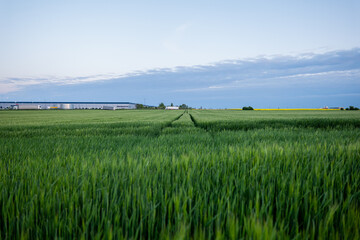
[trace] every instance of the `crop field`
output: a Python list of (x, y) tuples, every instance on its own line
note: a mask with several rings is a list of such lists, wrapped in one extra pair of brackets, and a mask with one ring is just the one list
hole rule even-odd
[(257, 111), (211, 110), (170, 111), (156, 110), (122, 110), (117, 111), (83, 110), (0, 111), (0, 239), (211, 239), (360, 239), (360, 111)]

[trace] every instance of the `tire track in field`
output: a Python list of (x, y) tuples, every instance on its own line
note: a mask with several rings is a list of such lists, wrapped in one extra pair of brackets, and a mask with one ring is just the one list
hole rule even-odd
[(215, 137), (215, 132), (202, 127), (198, 124), (196, 120), (192, 115), (192, 114), (189, 113), (190, 117), (191, 120), (196, 128), (201, 129), (201, 130), (206, 132), (206, 133), (210, 134), (210, 135), (212, 138), (213, 140)]
[(165, 126), (159, 134), (163, 135), (167, 135), (171, 134), (175, 135), (180, 134), (189, 134), (208, 133), (203, 129), (199, 127), (196, 127), (193, 121), (190, 116), (189, 112), (186, 109), (182, 114), (172, 121)]
[(171, 128), (173, 123), (178, 120), (184, 115), (185, 111), (178, 116), (166, 124), (163, 125), (157, 133), (156, 136), (157, 137), (161, 136), (162, 132), (167, 128)]
[(195, 127), (200, 128), (202, 127), (199, 127), (196, 121), (192, 115), (192, 114), (189, 113), (191, 121), (192, 121)]

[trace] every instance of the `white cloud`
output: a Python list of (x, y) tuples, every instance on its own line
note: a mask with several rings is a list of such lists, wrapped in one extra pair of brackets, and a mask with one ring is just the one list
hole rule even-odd
[(126, 74), (121, 75), (117, 74), (102, 74), (90, 76), (80, 76), (76, 77), (64, 76), (50, 76), (28, 77), (22, 77), (0, 78), (0, 93), (5, 93), (17, 91), (25, 87), (30, 86), (51, 84), (60, 85), (80, 84), (87, 83), (103, 81), (122, 78), (139, 75), (141, 75), (144, 73), (132, 73)]
[(334, 75), (341, 76), (351, 76), (360, 75), (360, 70), (359, 70), (355, 69), (357, 70), (353, 70), (335, 71), (329, 71), (314, 73), (308, 73), (291, 75), (278, 77), (279, 78), (302, 78), (320, 76), (336, 76)]

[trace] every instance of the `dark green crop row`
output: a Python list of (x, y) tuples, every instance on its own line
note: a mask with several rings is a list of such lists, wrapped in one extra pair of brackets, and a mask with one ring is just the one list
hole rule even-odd
[(339, 129), (360, 128), (360, 120), (352, 119), (290, 119), (286, 120), (282, 119), (270, 120), (257, 120), (235, 121), (225, 121), (221, 122), (205, 121), (199, 121), (193, 118), (195, 125), (206, 130), (218, 131), (227, 130), (246, 130), (259, 129), (270, 128), (274, 129), (285, 128), (302, 128), (325, 129)]

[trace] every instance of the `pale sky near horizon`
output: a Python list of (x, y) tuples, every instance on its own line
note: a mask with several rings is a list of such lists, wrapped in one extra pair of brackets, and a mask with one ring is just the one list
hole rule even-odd
[[(307, 0), (301, 1), (176, 1), (88, 1), (82, 0), (76, 1), (0, 0), (0, 85), (3, 89), (0, 93), (13, 92), (19, 89), (20, 84), (8, 81), (13, 78), (23, 78), (21, 87), (34, 84), (31, 79), (56, 79), (109, 74), (123, 74), (160, 68), (169, 68), (179, 66), (207, 65), (225, 60), (257, 58), (261, 56), (295, 56), (307, 53), (315, 54), (333, 51), (354, 49), (360, 47), (360, 1)], [(137, 89), (128, 89), (135, 93)]]

